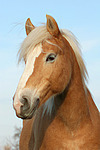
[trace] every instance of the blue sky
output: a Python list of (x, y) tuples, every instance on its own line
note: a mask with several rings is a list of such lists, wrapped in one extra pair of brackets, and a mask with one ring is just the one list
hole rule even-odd
[(40, 1), (28, 0), (30, 1), (23, 0), (19, 0), (15, 1), (11, 0), (7, 1), (3, 0), (0, 4), (0, 115), (1, 119), (0, 124), (0, 146), (7, 141), (4, 139), (13, 136), (14, 126), (21, 126), (21, 120), (16, 117), (12, 107), (12, 97), (16, 89), (18, 82), (23, 71), (24, 66), (23, 64), (17, 65), (17, 53), (21, 43), (26, 36), (24, 28), (25, 22), (28, 17), (30, 17), (34, 25), (39, 25), (42, 23), (46, 22), (46, 14), (52, 15), (57, 21), (60, 28), (65, 28), (71, 30), (75, 35), (78, 39), (81, 46), (81, 48), (85, 62), (89, 75), (89, 79), (88, 86), (93, 96), (95, 102), (100, 111), (100, 108), (100, 70), (100, 1), (98, 0), (70, 0), (60, 0), (62, 1), (54, 0), (49, 1), (45, 0)]

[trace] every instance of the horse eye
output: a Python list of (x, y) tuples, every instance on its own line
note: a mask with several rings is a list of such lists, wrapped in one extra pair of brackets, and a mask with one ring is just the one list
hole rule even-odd
[(46, 59), (46, 62), (53, 62), (55, 60), (56, 56), (55, 54), (49, 54)]

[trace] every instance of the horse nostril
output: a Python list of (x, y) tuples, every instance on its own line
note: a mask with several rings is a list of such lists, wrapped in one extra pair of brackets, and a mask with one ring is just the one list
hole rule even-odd
[(41, 101), (39, 100), (41, 99), (37, 98), (37, 102)]
[(26, 111), (30, 108), (29, 99), (23, 96), (21, 100), (20, 100), (23, 105), (24, 106), (21, 106), (22, 111)]

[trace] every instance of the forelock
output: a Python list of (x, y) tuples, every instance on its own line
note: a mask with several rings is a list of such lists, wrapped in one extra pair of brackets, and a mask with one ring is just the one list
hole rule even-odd
[(43, 26), (41, 26), (37, 27), (29, 33), (30, 34), (26, 37), (21, 45), (21, 46), (18, 52), (18, 56), (19, 56), (18, 62), (19, 62), (23, 59), (25, 59), (28, 53), (34, 49), (37, 44), (41, 43), (45, 40), (49, 38), (50, 40), (51, 36), (49, 32), (48, 32), (45, 25)]

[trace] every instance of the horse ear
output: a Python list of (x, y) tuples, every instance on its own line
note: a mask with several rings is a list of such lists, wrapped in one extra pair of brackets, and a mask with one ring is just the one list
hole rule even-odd
[(30, 19), (31, 18), (28, 18), (25, 25), (26, 32), (27, 36), (34, 28), (35, 30), (35, 27), (32, 23)]
[(57, 23), (53, 17), (48, 15), (46, 15), (47, 21), (46, 28), (47, 26), (47, 31), (52, 35), (56, 37), (59, 35), (60, 31), (58, 27)]

